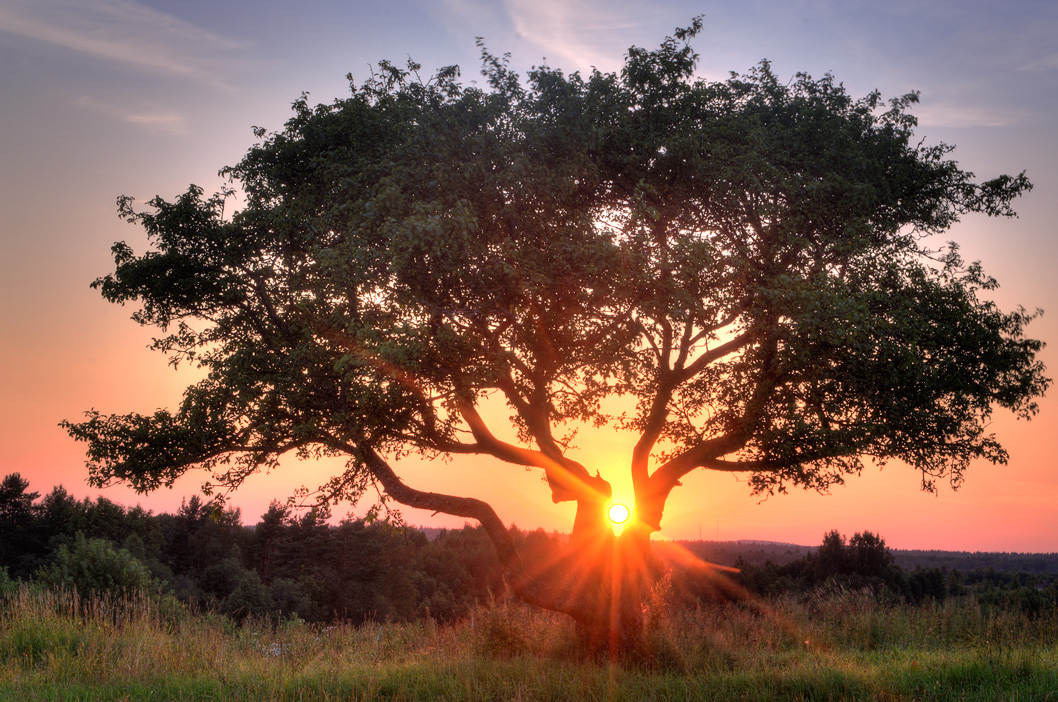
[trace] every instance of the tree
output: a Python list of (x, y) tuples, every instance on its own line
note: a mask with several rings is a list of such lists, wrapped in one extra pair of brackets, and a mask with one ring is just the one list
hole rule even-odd
[[(1031, 187), (1024, 174), (980, 182), (948, 158), (951, 148), (913, 139), (915, 93), (884, 102), (877, 92), (855, 100), (831, 75), (780, 82), (768, 63), (719, 83), (694, 78), (696, 22), (652, 50), (631, 48), (621, 73), (567, 74), (543, 65), (524, 80), (483, 48), (485, 87), (462, 85), (457, 67), (442, 68), (429, 81), (387, 62), (348, 98), (311, 108), (303, 94), (283, 130), (259, 138), (239, 164), (221, 171), (246, 195), (242, 211), (224, 213), (225, 192), (207, 198), (196, 185), (171, 202), (157, 197), (144, 212), (120, 197), (119, 214), (144, 228), (153, 248), (139, 255), (123, 242), (112, 247), (117, 270), (92, 283), (112, 303), (137, 302), (134, 320), (162, 330), (154, 345), (174, 362), (198, 362), (209, 374), (187, 389), (180, 409), (145, 415), (88, 413), (85, 422), (63, 422), (71, 436), (86, 443), (92, 483), (125, 482), (144, 492), (169, 484), (194, 466), (211, 472), (207, 489), (231, 489), (284, 454), (348, 456), (347, 469), (320, 488), (323, 500), (357, 500), (373, 485), (396, 503), (479, 520), (487, 531), (515, 592), (531, 603), (570, 614), (604, 646), (628, 644), (638, 634), (650, 534), (661, 528), (666, 499), (686, 474), (699, 469), (744, 473), (756, 492), (826, 488), (863, 469), (863, 457), (901, 461), (921, 472), (925, 489), (946, 478), (957, 486), (973, 459), (1002, 463), (1007, 456), (987, 425), (996, 405), (1030, 418), (1049, 382), (1036, 356), (1043, 344), (1024, 335), (1033, 313), (1001, 311), (986, 295), (997, 283), (936, 238), (969, 212), (1011, 217), (1011, 201)], [(412, 452), (449, 461), (473, 453), (542, 471), (554, 501), (577, 505), (564, 580), (536, 577), (526, 570), (501, 516), (485, 501), (418, 490), (402, 481), (393, 460)], [(576, 426), (608, 423), (637, 437), (630, 461), (636, 516), (617, 541), (605, 518), (611, 484), (570, 454)], [(495, 429), (506, 421), (484, 407), (489, 397), (505, 401), (517, 439), (505, 440)], [(625, 397), (629, 412), (613, 411), (610, 397)]]
[(817, 584), (830, 579), (837, 579), (857, 587), (866, 585), (883, 586), (890, 591), (903, 594), (906, 589), (906, 575), (895, 563), (894, 556), (881, 537), (869, 531), (857, 533), (847, 540), (835, 529), (825, 534), (821, 545), (814, 555), (805, 559)]
[(821, 581), (831, 577), (840, 576), (848, 572), (850, 564), (849, 552), (845, 538), (836, 529), (825, 534), (821, 545), (811, 562), (814, 566), (816, 578)]
[(0, 483), (0, 523), (13, 528), (21, 524), (31, 521), (33, 517), (33, 504), (40, 494), (36, 492), (28, 492), (29, 481), (22, 477), (20, 473), (15, 472), (7, 475)]
[(15, 577), (26, 576), (32, 571), (32, 563), (44, 550), (34, 504), (40, 494), (36, 492), (29, 492), (29, 481), (21, 476), (17, 471), (5, 476), (0, 483), (0, 534), (4, 535), (0, 542), (0, 566), (13, 568)]
[(88, 521), (86, 515), (90, 507), (90, 502), (87, 498), (82, 502), (73, 497), (62, 485), (55, 487), (42, 498), (38, 511), (38, 518), (49, 546), (54, 547), (61, 542), (72, 543), (77, 532), (85, 532)]
[(893, 555), (887, 547), (883, 538), (866, 530), (850, 538), (848, 547), (850, 558), (854, 565), (855, 571), (865, 576), (883, 578), (891, 571), (895, 563)]

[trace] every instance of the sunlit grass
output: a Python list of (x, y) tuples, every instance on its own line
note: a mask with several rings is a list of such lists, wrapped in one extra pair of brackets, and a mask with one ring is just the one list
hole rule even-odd
[(200, 699), (205, 700), (458, 700), (639, 700), (643, 699), (764, 700), (1058, 700), (1058, 612), (1036, 618), (983, 611), (971, 598), (922, 608), (880, 605), (869, 594), (837, 590), (771, 602), (756, 610), (736, 604), (677, 611), (661, 586), (648, 606), (648, 629), (641, 647), (617, 664), (587, 657), (565, 618), (511, 604), (477, 611), (457, 625), (379, 623), (326, 627), (258, 622), (238, 627), (219, 617), (161, 615), (149, 599), (81, 602), (69, 594), (21, 590), (4, 604), (0, 619), (0, 700)]

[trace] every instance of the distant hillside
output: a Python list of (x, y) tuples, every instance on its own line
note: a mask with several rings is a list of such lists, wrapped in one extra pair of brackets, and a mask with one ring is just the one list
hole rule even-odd
[[(1058, 574), (1058, 553), (963, 552), (934, 550), (909, 550), (891, 549), (897, 564), (906, 570), (913, 570), (917, 567), (927, 568), (944, 567), (965, 572), (993, 568), (998, 571), (1044, 574)], [(760, 565), (768, 561), (781, 566), (814, 551), (816, 547), (764, 541), (680, 541), (679, 543), (704, 560), (722, 565), (733, 565), (740, 556), (746, 564)]]
[[(944, 568), (966, 572), (991, 568), (997, 571), (1037, 574), (1058, 575), (1058, 553), (966, 552), (960, 551), (891, 549), (897, 565), (908, 571), (912, 571), (916, 568)], [(736, 541), (677, 541), (683, 546), (703, 560), (721, 565), (732, 566), (741, 557), (744, 563), (754, 565), (761, 565), (769, 561), (776, 565), (783, 565), (815, 551), (817, 547), (762, 540), (740, 540)], [(413, 527), (432, 540), (446, 529), (427, 527)]]
[(933, 550), (894, 550), (896, 563), (905, 569), (941, 567), (965, 572), (975, 570), (993, 568), (997, 571), (1043, 574), (1058, 574), (1058, 553), (1041, 554), (1037, 553), (985, 552), (956, 552)]
[(746, 564), (761, 565), (769, 561), (777, 565), (782, 565), (798, 559), (813, 551), (815, 547), (810, 547), (778, 542), (758, 541), (681, 541), (677, 542), (703, 560), (721, 565), (732, 566), (740, 557)]

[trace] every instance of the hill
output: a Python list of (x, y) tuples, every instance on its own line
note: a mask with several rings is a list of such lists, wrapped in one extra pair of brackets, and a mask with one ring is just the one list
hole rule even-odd
[[(992, 568), (998, 571), (1040, 574), (1058, 574), (1058, 553), (969, 552), (934, 550), (911, 550), (891, 549), (897, 565), (909, 571), (918, 568), (944, 568), (965, 572)], [(816, 547), (811, 547), (786, 543), (754, 540), (737, 541), (677, 541), (701, 559), (714, 563), (731, 566), (741, 557), (743, 562), (754, 565), (761, 565), (769, 561), (777, 565), (783, 565), (815, 551)]]

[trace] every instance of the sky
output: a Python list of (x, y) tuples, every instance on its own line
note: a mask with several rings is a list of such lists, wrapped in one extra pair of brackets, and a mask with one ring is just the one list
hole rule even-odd
[[(122, 486), (89, 489), (82, 449), (57, 424), (90, 409), (123, 413), (175, 406), (194, 374), (170, 369), (164, 357), (146, 349), (152, 333), (128, 319), (134, 308), (108, 304), (88, 284), (113, 269), (110, 246), (121, 239), (143, 252), (144, 235), (115, 215), (117, 196), (173, 198), (194, 182), (210, 193), (222, 187), (218, 169), (236, 163), (254, 140), (252, 128), (280, 129), (302, 91), (316, 104), (348, 95), (347, 73), (361, 83), (378, 60), (416, 60), (424, 73), (458, 63), (465, 82), (480, 80), (476, 36), (522, 71), (544, 62), (567, 71), (618, 70), (630, 45), (652, 48), (700, 14), (705, 26), (693, 44), (700, 55), (699, 76), (719, 80), (768, 58), (779, 76), (832, 73), (856, 96), (878, 89), (887, 97), (920, 90), (918, 137), (957, 145), (953, 158), (983, 179), (1026, 171), (1036, 189), (1016, 203), (1018, 220), (967, 217), (948, 233), (969, 260), (978, 260), (1001, 283), (993, 298), (1005, 309), (1039, 307), (1048, 312), (1029, 327), (1030, 335), (1050, 343), (1041, 356), (1053, 375), (1058, 371), (1058, 238), (1053, 227), (1058, 218), (1058, 5), (1050, 0), (927, 0), (642, 1), (620, 0), (300, 0), (291, 4), (264, 0), (0, 0), (0, 476), (19, 471), (42, 494), (61, 484), (75, 496), (99, 496), (159, 512), (176, 510), (206, 477), (192, 472), (171, 489), (141, 496)], [(943, 485), (937, 494), (921, 493), (917, 472), (898, 464), (869, 469), (826, 495), (798, 492), (760, 500), (740, 478), (697, 471), (672, 495), (658, 539), (758, 539), (815, 545), (827, 531), (874, 531), (895, 548), (1058, 552), (1058, 391), (1052, 391), (1031, 423), (997, 412), (991, 428), (1010, 453), (1009, 465), (973, 464), (959, 490)], [(412, 486), (475, 496), (490, 501), (506, 523), (568, 532), (573, 506), (553, 504), (539, 474), (488, 460), (459, 459), (445, 466), (402, 460), (397, 469)], [(300, 484), (315, 488), (337, 465), (288, 461), (270, 475), (255, 476), (230, 498), (248, 524), (257, 521), (272, 499), (285, 500)], [(616, 493), (628, 492), (627, 465), (633, 440), (604, 429), (583, 434), (575, 458), (613, 481)], [(404, 510), (411, 524), (461, 526), (462, 520)]]

